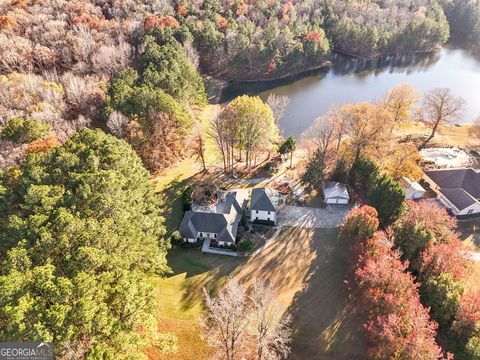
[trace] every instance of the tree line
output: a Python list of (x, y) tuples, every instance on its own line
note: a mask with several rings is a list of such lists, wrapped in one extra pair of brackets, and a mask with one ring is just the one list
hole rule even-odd
[[(465, 102), (461, 97), (455, 96), (448, 88), (435, 88), (421, 95), (410, 84), (401, 84), (390, 90), (379, 100), (373, 103), (365, 102), (332, 107), (327, 114), (315, 120), (313, 124), (302, 134), (303, 142), (310, 148), (316, 149), (315, 157), (322, 156), (324, 163), (322, 174), (331, 173), (336, 173), (335, 177), (340, 181), (346, 182), (348, 177), (344, 174), (356, 162), (363, 157), (367, 157), (378, 163), (380, 169), (387, 173), (395, 180), (405, 176), (418, 180), (422, 175), (422, 171), (419, 165), (420, 157), (419, 151), (430, 145), (440, 127), (461, 120), (465, 106)], [(399, 137), (396, 132), (401, 126), (415, 123), (424, 127), (428, 134), (409, 138)], [(362, 190), (363, 195), (367, 194)]]
[[(366, 319), (364, 328), (370, 343), (370, 357), (384, 359), (400, 354), (407, 358), (437, 359), (448, 358), (470, 359), (478, 359), (478, 328), (480, 324), (480, 293), (466, 287), (465, 282), (471, 271), (471, 260), (466, 259), (464, 247), (455, 231), (455, 222), (446, 211), (426, 202), (408, 202), (391, 228), (381, 228), (377, 212), (373, 207), (365, 206), (352, 210), (343, 222), (341, 233), (342, 238), (351, 243), (351, 260), (353, 267), (348, 276), (349, 285), (361, 302), (361, 310)], [(436, 340), (438, 334), (443, 340), (440, 345)]]

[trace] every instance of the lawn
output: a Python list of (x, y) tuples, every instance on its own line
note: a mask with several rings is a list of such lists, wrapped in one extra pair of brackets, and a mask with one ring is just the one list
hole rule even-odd
[(211, 352), (200, 336), (197, 320), (202, 311), (202, 287), (213, 290), (223, 283), (228, 275), (245, 283), (250, 283), (259, 278), (268, 280), (278, 288), (278, 299), (282, 302), (284, 309), (292, 314), (294, 331), (292, 359), (363, 359), (366, 350), (361, 331), (361, 322), (354, 314), (354, 301), (346, 297), (343, 281), (347, 263), (346, 258), (347, 250), (345, 245), (338, 239), (336, 230), (309, 230), (294, 228), (288, 228), (282, 233), (275, 243), (258, 254), (248, 258), (235, 258), (201, 254), (198, 249), (173, 249), (167, 257), (174, 273), (165, 279), (156, 279), (160, 311), (159, 328), (164, 331), (170, 331), (176, 334), (179, 340), (177, 353), (162, 357), (159, 353), (151, 353), (151, 357), (157, 359), (206, 359)]

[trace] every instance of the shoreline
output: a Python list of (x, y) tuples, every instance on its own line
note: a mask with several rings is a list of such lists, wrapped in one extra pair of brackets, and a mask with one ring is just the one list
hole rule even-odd
[(205, 78), (227, 83), (237, 82), (240, 83), (258, 83), (271, 82), (285, 80), (299, 76), (301, 76), (309, 72), (312, 72), (327, 68), (330, 68), (335, 65), (334, 56), (338, 54), (339, 55), (366, 61), (375, 61), (391, 57), (411, 56), (418, 55), (426, 55), (433, 54), (441, 50), (443, 46), (440, 46), (430, 50), (420, 50), (412, 52), (386, 53), (373, 54), (370, 56), (366, 56), (358, 54), (341, 49), (337, 50), (332, 50), (327, 60), (326, 60), (319, 64), (310, 66), (304, 69), (294, 71), (290, 71), (286, 73), (271, 77), (265, 77), (259, 74), (256, 79), (246, 78), (237, 78), (218, 76), (210, 74), (204, 74)]

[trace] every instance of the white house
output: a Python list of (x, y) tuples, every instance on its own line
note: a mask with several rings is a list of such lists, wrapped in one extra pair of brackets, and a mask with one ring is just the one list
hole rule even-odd
[(182, 237), (185, 242), (194, 243), (198, 240), (209, 239), (210, 242), (219, 246), (230, 245), (235, 243), (239, 223), (240, 223), (244, 209), (246, 206), (246, 191), (242, 190), (234, 191), (220, 194), (219, 199), (210, 211), (187, 211), (184, 215), (179, 230)]
[(350, 199), (346, 185), (338, 182), (327, 182), (323, 184), (324, 201), (328, 204), (348, 204)]
[(480, 173), (470, 168), (460, 168), (456, 169), (442, 169), (425, 171), (424, 179), (428, 182), (432, 190), (436, 192), (438, 200), (455, 216), (462, 216), (476, 214), (480, 213)]
[(410, 179), (406, 177), (402, 177), (401, 182), (403, 190), (404, 189), (407, 201), (408, 200), (418, 200), (423, 198), (426, 192), (426, 190), (417, 182)]
[(276, 204), (278, 197), (277, 192), (271, 189), (263, 188), (256, 188), (252, 190), (250, 205), (250, 221), (259, 223), (264, 222), (269, 223), (273, 225), (276, 223), (276, 215), (277, 211)]

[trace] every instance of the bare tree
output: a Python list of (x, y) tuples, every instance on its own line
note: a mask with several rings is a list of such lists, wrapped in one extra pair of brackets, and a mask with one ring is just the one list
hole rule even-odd
[(200, 159), (202, 163), (203, 171), (206, 171), (205, 156), (205, 144), (204, 129), (201, 123), (197, 121), (194, 126), (193, 133), (193, 149), (198, 159)]
[(190, 40), (187, 40), (183, 45), (186, 54), (188, 58), (192, 64), (195, 69), (198, 69), (199, 65), (199, 56), (198, 52), (195, 48)]
[(426, 138), (418, 148), (421, 150), (434, 138), (439, 125), (451, 123), (461, 118), (465, 106), (465, 102), (463, 98), (454, 96), (449, 88), (436, 88), (425, 94), (423, 102), (422, 112), (420, 121), (432, 128), (430, 135)]
[(117, 136), (118, 137), (122, 137), (122, 139), (125, 135), (125, 131), (126, 127), (130, 120), (127, 116), (123, 115), (121, 112), (114, 110), (109, 116), (106, 124), (111, 133)]
[(285, 112), (287, 108), (290, 101), (291, 100), (287, 97), (289, 96), (284, 96), (272, 94), (270, 94), (267, 99), (266, 101), (272, 110), (276, 124), (281, 119)]
[(257, 359), (261, 360), (265, 359), (274, 360), (286, 359), (290, 352), (291, 328), (290, 330), (291, 315), (283, 315), (280, 305), (276, 297), (275, 289), (261, 280), (257, 280), (252, 286), (249, 293), (252, 311), (250, 316), (252, 333), (257, 340)]
[(316, 148), (320, 149), (323, 155), (325, 156), (335, 140), (336, 130), (336, 116), (335, 118), (331, 112), (325, 115), (316, 119), (310, 128), (305, 132), (305, 137), (313, 142)]
[(244, 339), (246, 329), (249, 323), (247, 304), (247, 297), (245, 288), (236, 281), (230, 280), (224, 288), (218, 292), (217, 297), (212, 298), (204, 288), (206, 307), (205, 315), (201, 320), (202, 324), (205, 329), (210, 344), (221, 353), (226, 360), (234, 360), (238, 358), (238, 352)]

